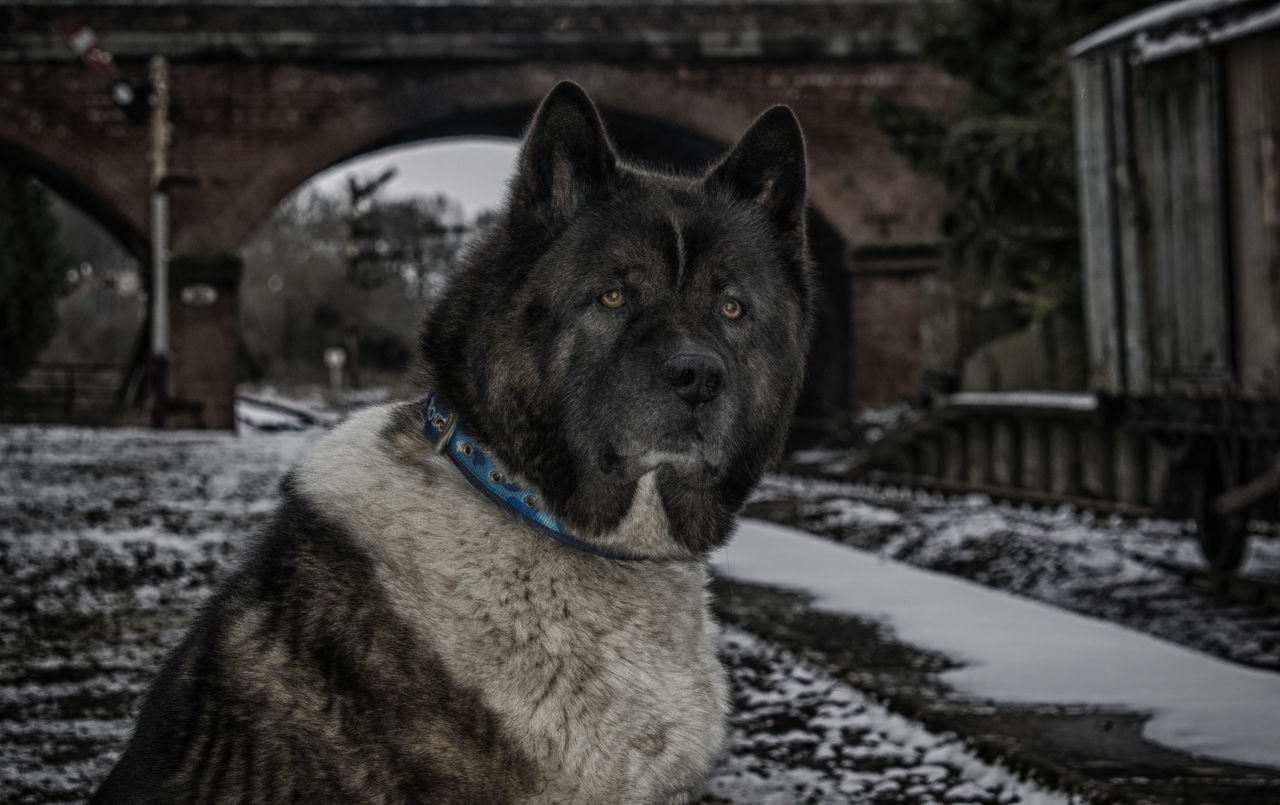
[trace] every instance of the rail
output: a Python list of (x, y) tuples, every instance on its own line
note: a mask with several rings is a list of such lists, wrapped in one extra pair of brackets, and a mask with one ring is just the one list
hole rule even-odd
[(948, 493), (980, 492), (998, 499), (1045, 505), (1070, 504), (1108, 513), (1186, 517), (1194, 520), (1202, 554), (1216, 571), (1234, 571), (1243, 559), (1251, 521), (1280, 522), (1280, 423), (1272, 406), (1248, 400), (1162, 398), (1119, 399), (1044, 392), (995, 392), (953, 394), (940, 406), (853, 453), (837, 465), (841, 479), (930, 489)]
[[(814, 465), (785, 462), (774, 471), (778, 477), (860, 485), (874, 489), (918, 489), (946, 496), (981, 494), (995, 501), (1052, 509), (1065, 505), (1102, 514), (1133, 518), (1157, 516), (1151, 507), (1057, 493), (912, 475), (871, 471), (830, 471)], [(1206, 593), (1238, 604), (1261, 607), (1280, 613), (1280, 583), (1270, 579), (1250, 578), (1205, 566), (1196, 566), (1133, 552), (1125, 552), (1135, 562), (1155, 567), (1180, 579), (1182, 583)]]

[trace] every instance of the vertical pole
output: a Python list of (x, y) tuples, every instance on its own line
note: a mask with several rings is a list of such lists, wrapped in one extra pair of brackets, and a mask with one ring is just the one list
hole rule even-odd
[(359, 257), (353, 257), (349, 259), (343, 311), (344, 327), (344, 345), (347, 357), (346, 367), (348, 381), (351, 389), (363, 389), (360, 357), (359, 353), (360, 343), (361, 316), (366, 294), (360, 282), (359, 271)]
[(167, 189), (165, 184), (170, 133), (168, 117), (169, 109), (169, 80), (167, 60), (158, 54), (150, 59), (151, 103), (151, 225), (152, 246), (151, 329), (151, 353), (154, 396), (153, 400), (152, 423), (155, 428), (164, 427), (168, 400), (169, 321), (168, 305), (169, 293), (168, 287), (169, 213)]

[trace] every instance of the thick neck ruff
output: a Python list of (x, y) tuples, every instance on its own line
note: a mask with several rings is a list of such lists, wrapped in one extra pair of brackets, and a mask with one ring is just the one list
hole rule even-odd
[(570, 535), (550, 510), (544, 507), (536, 490), (513, 483), (497, 463), (459, 423), (457, 417), (439, 395), (432, 393), (428, 396), (424, 412), (424, 435), (437, 451), (448, 456), (468, 481), (499, 507), (525, 524), (564, 545), (585, 553), (612, 560), (633, 560), (639, 558), (614, 553), (589, 544)]

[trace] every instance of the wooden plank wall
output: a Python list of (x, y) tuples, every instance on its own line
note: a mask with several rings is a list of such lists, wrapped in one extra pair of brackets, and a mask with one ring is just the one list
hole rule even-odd
[(1229, 91), (1228, 135), (1233, 249), (1236, 357), (1241, 392), (1247, 397), (1276, 400), (1280, 397), (1280, 32), (1273, 30), (1235, 42), (1226, 51), (1226, 67)]
[(1146, 127), (1146, 151), (1142, 155), (1150, 217), (1151, 273), (1152, 373), (1166, 392), (1201, 391), (1230, 380), (1231, 359), (1228, 299), (1229, 275), (1226, 258), (1224, 173), (1221, 134), (1222, 109), (1220, 55), (1211, 50), (1144, 65), (1142, 94)]
[(1143, 245), (1141, 186), (1136, 155), (1141, 151), (1141, 142), (1135, 138), (1135, 120), (1131, 71), (1127, 52), (1117, 51), (1106, 57), (1109, 61), (1112, 148), (1110, 178), (1112, 184), (1115, 270), (1118, 274), (1117, 291), (1120, 295), (1119, 305), (1122, 316), (1122, 373), (1126, 393), (1138, 395), (1150, 392), (1150, 368), (1148, 341), (1147, 289), (1150, 281)]
[(1117, 293), (1112, 185), (1110, 179), (1113, 146), (1110, 117), (1112, 105), (1108, 63), (1104, 60), (1089, 58), (1072, 62), (1072, 73), (1075, 95), (1075, 121), (1083, 269), (1085, 323), (1088, 346), (1090, 385), (1095, 390), (1114, 394), (1123, 393), (1124, 381), (1121, 365), (1121, 313)]
[(1128, 49), (1097, 50), (1073, 61), (1086, 321), (1091, 387), (1113, 394), (1239, 394), (1252, 399), (1280, 399), (1280, 29), (1271, 28), (1223, 45), (1145, 63), (1131, 63)]

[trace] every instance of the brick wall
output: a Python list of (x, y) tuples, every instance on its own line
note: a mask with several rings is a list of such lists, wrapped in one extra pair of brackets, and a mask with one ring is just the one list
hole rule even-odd
[(170, 343), (169, 399), (166, 404), (166, 427), (231, 429), (235, 427), (234, 402), (237, 373), (239, 259), (228, 255), (216, 258), (177, 258), (171, 264), (169, 293)]

